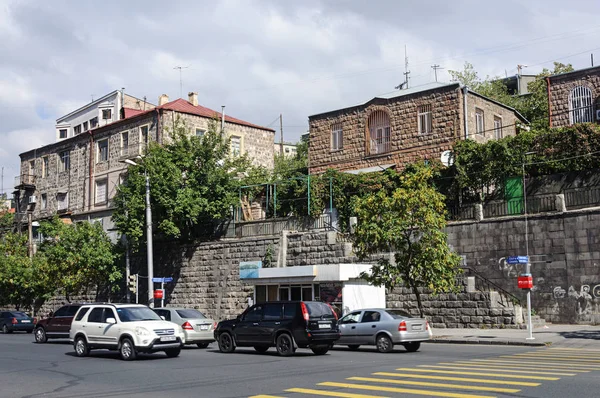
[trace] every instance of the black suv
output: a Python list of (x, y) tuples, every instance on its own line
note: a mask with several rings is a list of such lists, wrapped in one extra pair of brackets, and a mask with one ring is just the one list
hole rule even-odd
[(232, 353), (236, 347), (252, 347), (261, 354), (265, 352), (274, 345), (281, 356), (293, 355), (297, 347), (309, 348), (317, 355), (324, 355), (340, 336), (337, 321), (337, 316), (332, 307), (325, 303), (306, 301), (293, 301), (289, 302), (270, 302), (257, 304), (249, 308), (241, 315), (234, 319), (220, 322), (214, 332), (214, 336), (218, 343), (220, 351), (224, 353)]

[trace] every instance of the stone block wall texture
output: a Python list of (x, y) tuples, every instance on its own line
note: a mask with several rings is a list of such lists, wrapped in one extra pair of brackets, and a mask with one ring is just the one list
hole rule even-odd
[[(494, 128), (494, 122), (495, 118), (499, 119), (503, 127), (501, 130), (502, 134), (500, 138), (508, 136), (514, 136), (517, 130), (515, 124), (520, 121), (514, 112), (507, 108), (480, 96), (470, 91), (467, 96), (467, 114), (469, 138), (481, 143), (494, 139), (496, 139)], [(484, 134), (476, 134), (476, 119), (475, 114), (477, 109), (482, 110), (484, 117)]]
[[(549, 105), (551, 117), (551, 127), (562, 127), (570, 125), (569, 110), (569, 94), (575, 87), (582, 86), (590, 88), (592, 92), (592, 102), (594, 105), (594, 110), (599, 109), (600, 101), (600, 67), (595, 67), (558, 75), (550, 78), (549, 97)], [(595, 111), (594, 113), (594, 121), (595, 119)]]

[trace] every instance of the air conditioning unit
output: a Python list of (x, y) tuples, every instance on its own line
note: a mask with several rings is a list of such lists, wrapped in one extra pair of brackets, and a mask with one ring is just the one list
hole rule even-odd
[(596, 110), (596, 120), (599, 121), (600, 121), (600, 110)]
[(31, 204), (35, 204), (37, 201), (37, 199), (35, 195), (31, 195), (33, 196), (29, 196), (28, 203)]

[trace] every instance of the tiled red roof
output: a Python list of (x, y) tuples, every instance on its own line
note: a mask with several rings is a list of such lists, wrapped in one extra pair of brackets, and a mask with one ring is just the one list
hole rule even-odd
[[(180, 98), (157, 107), (157, 109), (162, 109), (171, 110), (183, 113), (196, 115), (209, 118), (216, 117), (220, 119), (221, 113), (199, 105), (195, 106), (188, 101)], [(231, 123), (273, 132), (276, 130), (254, 124), (226, 115), (225, 116), (225, 121)]]
[(142, 113), (146, 112), (147, 111), (130, 108), (123, 107), (124, 113), (124, 119), (131, 117), (136, 116)]

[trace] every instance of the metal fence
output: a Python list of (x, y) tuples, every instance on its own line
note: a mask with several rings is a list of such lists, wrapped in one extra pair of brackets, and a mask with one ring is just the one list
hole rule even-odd
[(451, 204), (447, 204), (447, 212), (446, 216), (447, 220), (451, 221), (470, 220), (475, 219), (475, 211), (474, 213), (475, 208), (473, 204), (464, 205), (460, 206)]
[(568, 209), (578, 209), (582, 208), (600, 206), (600, 187), (588, 187), (590, 188), (568, 190), (564, 192), (565, 198), (565, 204)]
[(237, 238), (261, 236), (271, 236), (280, 234), (284, 230), (303, 232), (314, 230), (327, 230), (331, 229), (332, 219), (330, 214), (323, 214), (316, 218), (305, 217), (301, 218), (297, 217), (271, 219), (230, 224), (225, 232), (224, 237), (229, 238)]

